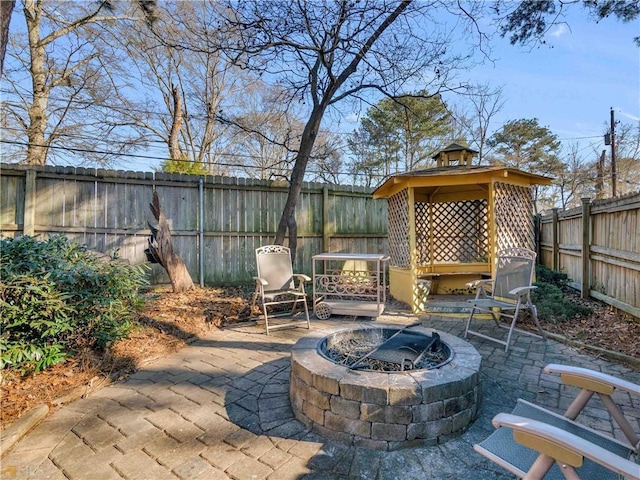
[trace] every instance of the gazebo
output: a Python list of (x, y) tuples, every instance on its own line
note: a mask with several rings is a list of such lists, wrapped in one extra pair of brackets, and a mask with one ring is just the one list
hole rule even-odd
[(390, 293), (393, 297), (410, 305), (415, 313), (425, 310), (425, 285), (435, 294), (453, 294), (465, 291), (465, 284), (476, 279), (491, 277), (495, 269), (496, 251), (509, 247), (523, 247), (535, 250), (532, 187), (537, 184), (549, 185), (550, 178), (503, 166), (474, 166), (471, 162), (477, 151), (452, 143), (433, 157), (438, 164), (434, 168), (394, 175), (386, 179), (373, 193), (374, 198), (388, 198), (388, 227), (390, 262), (389, 280)]

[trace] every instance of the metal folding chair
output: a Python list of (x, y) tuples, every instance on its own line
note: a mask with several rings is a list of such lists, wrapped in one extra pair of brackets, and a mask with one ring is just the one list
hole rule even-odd
[[(513, 330), (545, 339), (545, 335), (538, 321), (537, 310), (531, 299), (531, 291), (536, 288), (532, 283), (535, 265), (536, 253), (530, 250), (516, 247), (503, 250), (498, 253), (495, 278), (491, 280), (478, 280), (470, 283), (466, 286), (477, 289), (475, 300), (468, 300), (472, 307), (465, 327), (465, 339), (470, 334), (505, 345), (505, 353), (509, 349)], [(481, 312), (490, 313), (496, 325), (508, 329), (508, 334), (506, 340), (498, 338), (471, 328), (471, 323), (475, 314)], [(518, 317), (522, 310), (530, 310), (541, 335), (514, 328)], [(503, 325), (498, 321), (501, 316), (512, 318), (509, 326)], [(491, 293), (486, 289), (491, 286)]]
[[(252, 312), (259, 297), (261, 301), (267, 335), (272, 329), (294, 327), (306, 323), (306, 327), (310, 329), (310, 322), (304, 282), (312, 279), (306, 275), (293, 273), (290, 249), (279, 245), (268, 245), (256, 249), (257, 277), (254, 277), (256, 288), (253, 295)], [(294, 319), (286, 323), (270, 324), (268, 307), (292, 304), (292, 311), (284, 313), (272, 313), (271, 317), (293, 316), (298, 304), (303, 304), (305, 320)]]

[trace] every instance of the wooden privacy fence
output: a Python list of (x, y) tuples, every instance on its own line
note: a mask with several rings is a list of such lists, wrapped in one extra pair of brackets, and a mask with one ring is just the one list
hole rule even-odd
[(583, 297), (592, 296), (634, 316), (640, 318), (640, 192), (625, 197), (591, 202), (588, 198), (582, 199), (582, 207), (564, 211), (553, 209), (552, 214), (538, 218), (539, 232), (539, 248), (540, 262), (550, 268), (566, 273), (574, 287), (581, 291)]
[[(29, 167), (2, 163), (0, 170), (0, 235), (12, 237), (22, 234), (45, 236), (63, 234), (97, 251), (110, 254), (117, 250), (119, 256), (135, 264), (147, 261), (144, 253), (149, 233), (148, 222), (155, 223), (149, 208), (153, 190), (157, 190), (163, 212), (170, 222), (174, 245), (184, 260), (194, 281), (210, 285), (231, 285), (251, 282), (256, 272), (254, 251), (258, 247), (273, 241), (289, 189), (285, 183), (238, 178), (105, 170), (68, 167)], [(370, 188), (305, 183), (296, 210), (298, 229), (298, 249), (295, 264), (296, 271), (311, 274), (311, 256), (325, 251), (353, 253), (388, 253), (386, 200), (372, 200)], [(150, 279), (153, 284), (169, 283), (162, 267), (155, 265)]]

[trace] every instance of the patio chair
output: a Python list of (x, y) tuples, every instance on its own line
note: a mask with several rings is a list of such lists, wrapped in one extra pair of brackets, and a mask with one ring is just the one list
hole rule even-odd
[[(640, 397), (640, 386), (613, 376), (578, 367), (550, 364), (544, 370), (548, 373), (559, 373), (562, 381), (566, 385), (578, 387), (580, 391), (563, 416), (520, 399), (511, 414), (500, 413), (492, 420), (496, 430), (485, 440), (474, 446), (474, 450), (520, 478), (535, 479), (608, 479), (626, 478), (640, 480), (640, 466), (637, 462), (640, 439), (612, 397), (615, 391)], [(575, 421), (595, 392), (626, 437), (625, 442), (587, 427)]]
[[(471, 305), (471, 311), (467, 321), (464, 336), (473, 335), (504, 345), (506, 353), (509, 348), (512, 336), (514, 330), (540, 338), (546, 339), (538, 320), (537, 310), (531, 299), (531, 291), (538, 287), (532, 286), (535, 263), (536, 253), (528, 249), (515, 247), (503, 250), (498, 253), (495, 278), (491, 280), (477, 280), (466, 285), (470, 288), (477, 288), (476, 298), (468, 301)], [(495, 323), (499, 327), (509, 329), (506, 340), (498, 338), (471, 328), (471, 323), (475, 314), (481, 312), (490, 313)], [(514, 328), (521, 310), (530, 310), (534, 319), (540, 335), (520, 329)], [(511, 319), (510, 325), (506, 326), (498, 321), (501, 316)], [(491, 286), (491, 294), (486, 290)]]
[[(310, 323), (304, 282), (312, 279), (305, 274), (293, 274), (290, 249), (279, 245), (268, 245), (256, 249), (257, 278), (255, 276), (256, 286), (251, 309), (252, 313), (259, 296), (261, 301), (267, 336), (272, 329), (295, 327), (300, 326), (306, 323), (306, 327), (310, 329)], [(272, 313), (271, 317), (293, 316), (299, 303), (303, 305), (305, 320), (293, 320), (286, 323), (270, 324), (268, 307), (291, 304), (292, 308), (290, 312), (280, 313)]]

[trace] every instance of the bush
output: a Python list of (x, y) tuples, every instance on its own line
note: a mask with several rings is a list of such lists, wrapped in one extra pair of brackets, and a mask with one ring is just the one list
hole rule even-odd
[(74, 329), (70, 319), (75, 312), (73, 308), (67, 304), (65, 295), (55, 290), (55, 286), (46, 275), (42, 279), (23, 275), (19, 275), (0, 283), (0, 304), (3, 310), (1, 323), (3, 334), (0, 340), (0, 369), (9, 366), (19, 367), (30, 366), (36, 371), (43, 370), (54, 364), (64, 360), (65, 356), (63, 349), (66, 334)]
[(536, 280), (541, 283), (546, 283), (558, 286), (559, 287), (565, 287), (568, 281), (568, 277), (565, 273), (558, 271), (553, 270), (543, 265), (538, 264), (535, 268), (536, 268)]
[(54, 236), (45, 241), (39, 241), (32, 237), (24, 236), (16, 239), (4, 239), (0, 241), (0, 306), (2, 310), (0, 346), (0, 368), (9, 367), (38, 371), (60, 361), (80, 347), (104, 348), (111, 342), (126, 335), (130, 329), (134, 311), (139, 307), (141, 301), (137, 295), (139, 287), (146, 284), (146, 266), (130, 266), (118, 261), (106, 261), (85, 247), (62, 236)]
[(185, 158), (176, 160), (170, 159), (163, 161), (161, 165), (161, 171), (167, 173), (175, 173), (204, 176), (208, 174), (207, 166), (204, 163), (192, 161), (185, 157)]
[(536, 277), (537, 281), (533, 284), (539, 287), (532, 291), (532, 302), (536, 305), (538, 313), (539, 319), (551, 323), (555, 324), (563, 322), (573, 318), (583, 317), (591, 314), (594, 311), (589, 307), (577, 304), (565, 298), (563, 290), (566, 286), (568, 281), (567, 275), (561, 272), (557, 272), (541, 265), (536, 265)]

